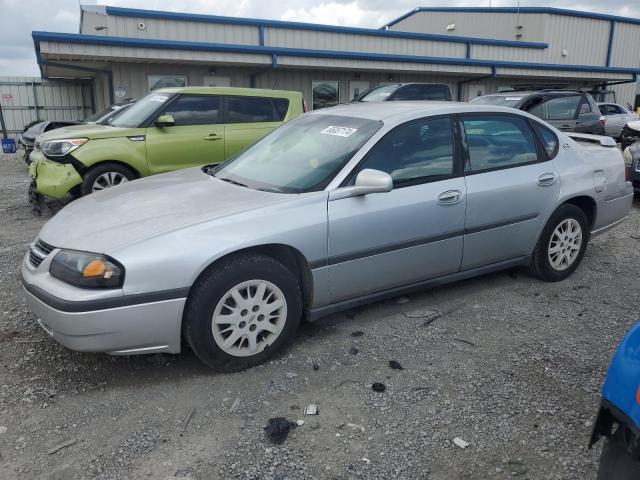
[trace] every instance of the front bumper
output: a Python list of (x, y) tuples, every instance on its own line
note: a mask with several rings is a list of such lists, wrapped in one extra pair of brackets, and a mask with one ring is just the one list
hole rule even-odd
[[(163, 297), (154, 294), (105, 296), (104, 291), (95, 293), (67, 285), (57, 285), (63, 283), (48, 275), (49, 264), (56, 250), (37, 268), (30, 266), (27, 253), (21, 271), (26, 303), (38, 319), (38, 323), (54, 340), (72, 350), (87, 352), (102, 352), (118, 355), (125, 355), (162, 352), (179, 353), (181, 345), (181, 322), (186, 296), (177, 291)], [(48, 283), (54, 291), (57, 287), (68, 299), (52, 295), (47, 288)], [(75, 296), (73, 290), (79, 290)]]
[(73, 165), (69, 163), (60, 163), (49, 160), (39, 151), (34, 150), (30, 155), (31, 165), (30, 163), (29, 173), (36, 183), (36, 191), (41, 194), (58, 199), (64, 198), (69, 192), (73, 188), (82, 183), (82, 178)]

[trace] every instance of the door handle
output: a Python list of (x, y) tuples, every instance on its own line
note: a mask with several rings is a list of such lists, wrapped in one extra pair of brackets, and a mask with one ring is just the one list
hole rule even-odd
[(451, 191), (446, 191), (438, 195), (438, 203), (444, 205), (451, 205), (456, 204), (461, 201), (462, 197), (462, 192), (458, 190), (449, 190)]
[(211, 134), (205, 137), (204, 136), (204, 140), (213, 141), (219, 140), (224, 138), (216, 134)]
[(537, 180), (538, 185), (543, 186), (550, 186), (554, 184), (557, 180), (557, 178), (556, 174), (549, 172), (540, 175)]

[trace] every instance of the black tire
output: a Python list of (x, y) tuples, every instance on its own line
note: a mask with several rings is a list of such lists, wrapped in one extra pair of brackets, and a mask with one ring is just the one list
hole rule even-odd
[(606, 439), (600, 458), (597, 480), (636, 480), (640, 479), (640, 462), (630, 456), (625, 447), (623, 435), (624, 435), (624, 427), (618, 427), (616, 433), (612, 436)]
[[(583, 210), (576, 206), (571, 204), (563, 204), (552, 214), (542, 232), (534, 249), (531, 261), (530, 270), (532, 274), (545, 281), (552, 282), (563, 280), (573, 273), (580, 263), (584, 255), (589, 238), (590, 232), (589, 222), (586, 215)], [(564, 270), (556, 270), (552, 265), (548, 257), (548, 247), (553, 233), (557, 226), (567, 219), (573, 219), (578, 222), (582, 231), (582, 242), (576, 258), (570, 266)]]
[(85, 173), (81, 187), (81, 195), (87, 195), (92, 193), (94, 183), (98, 177), (106, 173), (112, 172), (124, 176), (128, 182), (137, 178), (134, 172), (129, 168), (120, 164), (112, 162), (105, 162), (97, 165)]
[[(297, 280), (290, 270), (273, 258), (262, 254), (252, 253), (228, 258), (215, 265), (201, 277), (191, 290), (185, 309), (183, 320), (183, 334), (189, 345), (199, 359), (208, 366), (218, 371), (228, 372), (242, 370), (260, 364), (273, 356), (292, 340), (299, 326), (302, 315), (302, 296)], [(217, 344), (212, 331), (212, 319), (216, 307), (226, 293), (239, 284), (252, 280), (264, 280), (277, 286), (284, 295), (287, 313), (283, 328), (273, 342), (262, 351), (250, 356), (237, 356), (226, 352)]]

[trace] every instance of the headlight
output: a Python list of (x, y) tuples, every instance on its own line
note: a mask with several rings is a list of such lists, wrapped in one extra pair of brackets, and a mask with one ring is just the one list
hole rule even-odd
[(124, 279), (124, 267), (115, 260), (107, 256), (85, 252), (69, 250), (62, 250), (55, 255), (51, 264), (49, 272), (53, 277), (75, 286), (82, 288), (117, 288), (122, 286)]
[(53, 157), (61, 157), (73, 151), (88, 141), (86, 138), (75, 138), (73, 139), (52, 140), (44, 142), (41, 146), (41, 150), (46, 156)]

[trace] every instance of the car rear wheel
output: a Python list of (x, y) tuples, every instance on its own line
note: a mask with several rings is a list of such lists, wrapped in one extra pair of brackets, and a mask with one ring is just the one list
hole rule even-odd
[(563, 204), (556, 210), (548, 221), (540, 237), (532, 255), (531, 270), (533, 274), (546, 281), (559, 281), (565, 279), (576, 269), (583, 257), (589, 237), (588, 219), (582, 209), (572, 204)]
[(135, 174), (128, 168), (122, 165), (115, 163), (103, 163), (91, 169), (84, 177), (81, 190), (83, 195), (85, 195), (99, 191), (128, 182), (136, 178)]
[(184, 333), (186, 340), (200, 360), (210, 367), (220, 371), (237, 371), (262, 363), (284, 347), (293, 337), (300, 323), (302, 311), (301, 293), (295, 276), (282, 264), (269, 256), (258, 254), (250, 254), (225, 259), (206, 273), (193, 288), (186, 306)]

